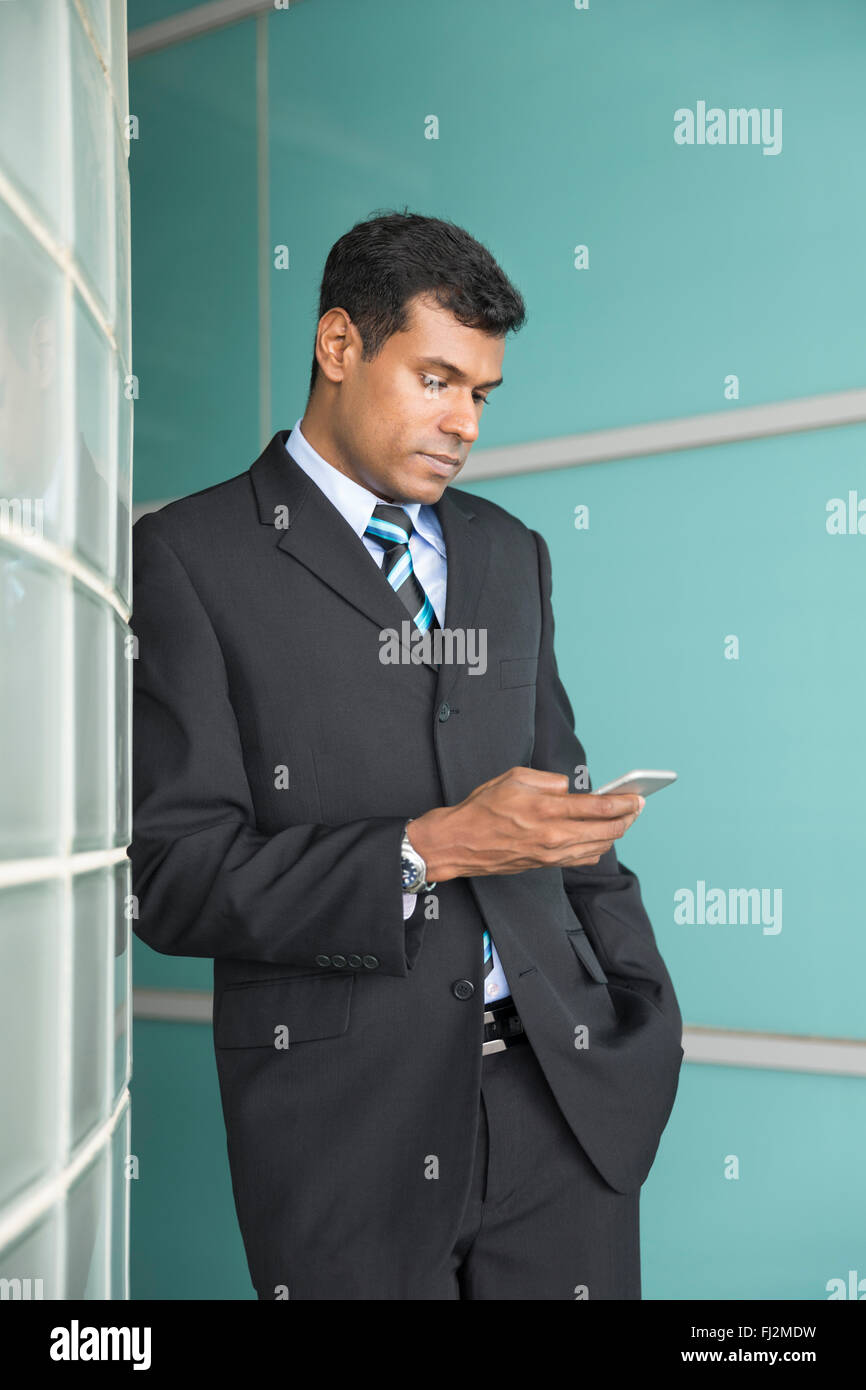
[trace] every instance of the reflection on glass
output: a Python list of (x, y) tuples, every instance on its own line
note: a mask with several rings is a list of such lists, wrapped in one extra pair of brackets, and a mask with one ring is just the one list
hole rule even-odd
[(73, 845), (76, 852), (99, 848), (107, 845), (109, 833), (109, 775), (113, 738), (109, 699), (109, 648), (112, 624), (111, 609), (76, 581), (74, 588), (75, 718), (76, 815)]
[(65, 1039), (61, 1035), (60, 962), (61, 886), (56, 879), (0, 890), (0, 1054), (3, 1060), (0, 1076), (0, 1205), (56, 1168), (63, 1137), (61, 1133), (60, 1078)]
[(128, 1298), (128, 1185), (123, 1165), (129, 1147), (130, 1001), (129, 859), (114, 862), (130, 838), (130, 672), (125, 649), (130, 586), (132, 404), (123, 393), (131, 362), (126, 0), (0, 0), (0, 869), (0, 1233), (0, 1299)]
[[(61, 457), (61, 406), (62, 272), (0, 200), (0, 532), (17, 525), (57, 543), (68, 540), (68, 530), (63, 513), (63, 461)], [(19, 7), (0, 4), (0, 31), (4, 12)]]
[(108, 1153), (104, 1148), (97, 1158), (70, 1189), (67, 1196), (66, 1221), (66, 1298), (70, 1300), (83, 1299), (104, 1299), (107, 1295), (108, 1187), (110, 1173)]
[(131, 923), (131, 861), (125, 859), (115, 866), (114, 947), (114, 1071), (112, 1105), (116, 1101), (123, 1087), (128, 1084), (130, 1073), (130, 1054), (131, 1006), (129, 983), (131, 967), (130, 941)]
[[(61, 851), (63, 779), (62, 748), (63, 709), (71, 693), (64, 689), (62, 658), (62, 597), (69, 578), (0, 539), (0, 770), (0, 853), (6, 860), (53, 854)], [(33, 671), (41, 673), (38, 681), (33, 680)]]
[(107, 868), (74, 876), (73, 965), (72, 1019), (73, 1029), (72, 1068), (72, 1142), (77, 1145), (94, 1126), (107, 1117), (108, 1089), (107, 1079), (109, 1034), (109, 963), (105, 944), (109, 940), (111, 905), (111, 870)]

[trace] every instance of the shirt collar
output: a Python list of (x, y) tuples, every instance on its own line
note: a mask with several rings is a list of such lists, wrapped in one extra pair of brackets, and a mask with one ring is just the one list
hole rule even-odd
[[(327, 462), (312, 446), (300, 430), (300, 416), (290, 433), (285, 445), (287, 451), (340, 512), (359, 537), (363, 535), (376, 505), (381, 505), (383, 500)], [(415, 501), (399, 504), (409, 516), (414, 528), (444, 556), (445, 548), (438, 516), (432, 506)]]

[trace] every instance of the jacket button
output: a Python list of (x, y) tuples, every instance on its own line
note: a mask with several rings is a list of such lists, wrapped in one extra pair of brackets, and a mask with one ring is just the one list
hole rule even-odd
[(336, 954), (331, 958), (333, 966), (337, 968), (344, 968), (347, 964), (347, 960), (345, 956), (341, 954)]
[(469, 999), (474, 993), (475, 986), (470, 980), (459, 980), (452, 985), (452, 992), (456, 998), (463, 1000)]
[(356, 954), (350, 954), (347, 959), (349, 967), (354, 968), (359, 968), (362, 964), (362, 960), (360, 956)]
[(362, 959), (363, 966), (371, 969), (379, 967), (379, 959), (372, 955), (364, 955)]
[(330, 956), (322, 954), (315, 956), (315, 963), (320, 966), (330, 966), (331, 962)]
[(440, 706), (438, 712), (438, 718), (441, 723), (447, 721), (451, 713), (451, 707), (447, 702), (443, 702)]

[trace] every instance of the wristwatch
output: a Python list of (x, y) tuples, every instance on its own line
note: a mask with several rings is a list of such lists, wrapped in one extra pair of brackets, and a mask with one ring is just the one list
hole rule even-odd
[(413, 817), (406, 821), (401, 847), (401, 866), (402, 892), (410, 894), (416, 894), (423, 891), (429, 891), (436, 887), (436, 883), (426, 883), (427, 866), (423, 858), (415, 849), (409, 841), (407, 831)]

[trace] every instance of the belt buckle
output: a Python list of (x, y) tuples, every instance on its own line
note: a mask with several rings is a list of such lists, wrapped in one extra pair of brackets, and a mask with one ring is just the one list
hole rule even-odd
[[(500, 1038), (487, 1041), (482, 1043), (482, 1056), (486, 1056), (495, 1053), (506, 1050), (507, 1046), (505, 1040)], [(483, 1023), (486, 1024), (495, 1022), (495, 1016), (493, 1012), (489, 1010), (485, 1010), (483, 1016)]]

